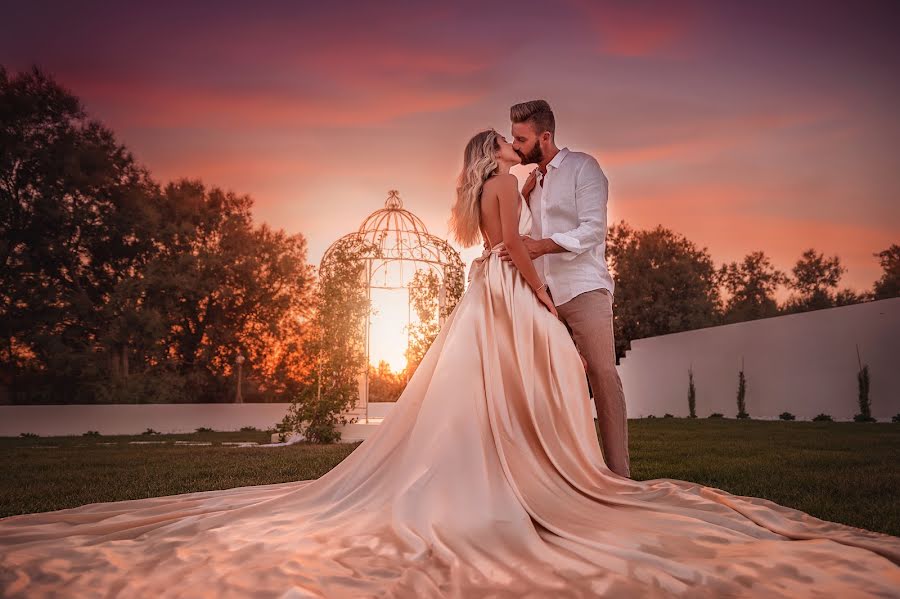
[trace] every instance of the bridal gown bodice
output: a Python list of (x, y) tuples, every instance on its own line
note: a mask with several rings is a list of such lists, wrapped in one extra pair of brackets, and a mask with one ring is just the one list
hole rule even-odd
[[(635, 481), (607, 469), (597, 437), (583, 365), (563, 323), (548, 311), (512, 263), (499, 259), (497, 241), (470, 265), (467, 288), (381, 427), (342, 462), (319, 479), (88, 505), (59, 511), (0, 519), (0, 595), (5, 597), (72, 596), (173, 597), (456, 597), (766, 597), (894, 597), (900, 587), (900, 538), (829, 522), (761, 498), (736, 496), (719, 489), (670, 478)], [(519, 232), (530, 233), (533, 215), (520, 200)]]

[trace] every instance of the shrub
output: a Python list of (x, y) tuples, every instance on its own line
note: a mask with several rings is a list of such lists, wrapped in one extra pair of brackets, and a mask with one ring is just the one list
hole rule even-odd
[(796, 419), (794, 415), (789, 412), (784, 412), (779, 415), (779, 419), (787, 421), (792, 421)]
[(898, 413), (898, 414), (892, 417), (892, 422), (896, 423), (900, 422), (900, 413)]
[(664, 416), (664, 418), (671, 418), (675, 417), (673, 415), (669, 413), (665, 413)]
[(210, 433), (215, 432), (213, 429), (205, 427), (200, 427), (195, 429), (196, 434), (197, 433)]
[(161, 433), (151, 428), (147, 428), (143, 433), (140, 434), (145, 435), (157, 435), (161, 434)]
[(245, 426), (240, 428), (241, 433), (242, 432), (256, 432), (258, 431), (257, 427), (253, 426)]
[(738, 412), (736, 416), (739, 419), (749, 418), (749, 415), (746, 411), (745, 407), (746, 381), (742, 364), (742, 368), (739, 372), (739, 376), (737, 396), (737, 402)]
[(280, 422), (276, 423), (275, 427), (272, 430), (272, 432), (278, 432), (278, 442), (283, 443), (285, 442), (290, 434), (294, 432), (293, 425), (289, 422), (286, 416), (285, 419)]
[(34, 433), (29, 432), (25, 432), (20, 434), (20, 437), (27, 438), (35, 438), (39, 437), (39, 435)]
[(693, 379), (693, 373), (692, 368), (689, 368), (689, 386), (688, 393), (689, 415), (690, 418), (696, 418), (696, 391)]
[(83, 433), (83, 436), (90, 437), (98, 437), (102, 435), (97, 431), (93, 430), (90, 430), (85, 433)]
[(859, 357), (858, 345), (857, 351), (860, 368), (857, 375), (858, 385), (858, 405), (861, 412), (854, 416), (854, 422), (874, 422), (877, 420), (871, 416), (871, 404), (869, 396), (870, 382), (868, 365), (863, 366)]
[(816, 421), (829, 421), (829, 422), (833, 421), (832, 417), (829, 415), (824, 413), (820, 413), (820, 414), (816, 416), (811, 420)]
[(724, 418), (723, 414), (719, 413), (713, 413), (709, 415), (708, 418)]

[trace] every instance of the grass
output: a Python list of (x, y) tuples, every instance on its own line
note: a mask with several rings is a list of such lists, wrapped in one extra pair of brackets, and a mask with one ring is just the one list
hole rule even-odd
[[(900, 502), (896, 501), (900, 478), (900, 425), (885, 423), (799, 422), (660, 418), (629, 420), (630, 454), (633, 479), (671, 478), (692, 481), (738, 494), (761, 497), (804, 511), (821, 518), (900, 536)], [(304, 444), (265, 449), (222, 446), (223, 442), (247, 441), (268, 442), (267, 432), (214, 432), (177, 435), (21, 438), (0, 438), (0, 516), (60, 509), (92, 503), (309, 479), (321, 476), (353, 451), (359, 444), (316, 445)], [(176, 440), (213, 443), (209, 446), (177, 446)], [(167, 441), (156, 445), (131, 445), (128, 441)]]
[[(224, 442), (253, 441), (261, 444), (269, 442), (269, 434), (264, 432), (215, 432), (190, 434), (82, 437), (0, 438), (0, 517), (16, 514), (55, 510), (91, 503), (141, 498), (317, 478), (327, 472), (353, 451), (358, 444), (313, 445), (303, 444), (272, 448), (245, 448), (220, 445)], [(211, 442), (211, 446), (178, 446), (174, 441)], [(166, 441), (166, 444), (130, 445), (129, 441)], [(100, 445), (113, 442), (117, 445)]]
[(668, 478), (686, 480), (722, 489), (734, 494), (762, 497), (821, 518), (875, 531), (900, 536), (900, 504), (897, 500), (900, 480), (900, 425), (892, 423), (769, 421), (718, 419), (656, 418), (629, 420), (629, 442), (632, 479), (641, 480)]

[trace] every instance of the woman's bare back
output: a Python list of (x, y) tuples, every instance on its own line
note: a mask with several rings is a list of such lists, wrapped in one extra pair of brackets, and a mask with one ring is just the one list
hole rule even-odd
[[(485, 239), (485, 248), (489, 249), (497, 245), (503, 240), (499, 201), (495, 178), (490, 178), (484, 184), (480, 204), (480, 226), (482, 234)], [(521, 197), (518, 209), (518, 213), (521, 217)]]

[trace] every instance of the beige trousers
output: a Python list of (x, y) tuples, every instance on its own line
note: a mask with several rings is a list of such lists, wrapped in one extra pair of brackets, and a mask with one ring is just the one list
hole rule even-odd
[(621, 476), (630, 477), (630, 467), (626, 407), (623, 388), (616, 366), (613, 320), (613, 299), (608, 289), (603, 288), (579, 294), (571, 300), (556, 307), (559, 316), (566, 326), (575, 344), (587, 363), (587, 377), (597, 411), (603, 455), (608, 467)]

